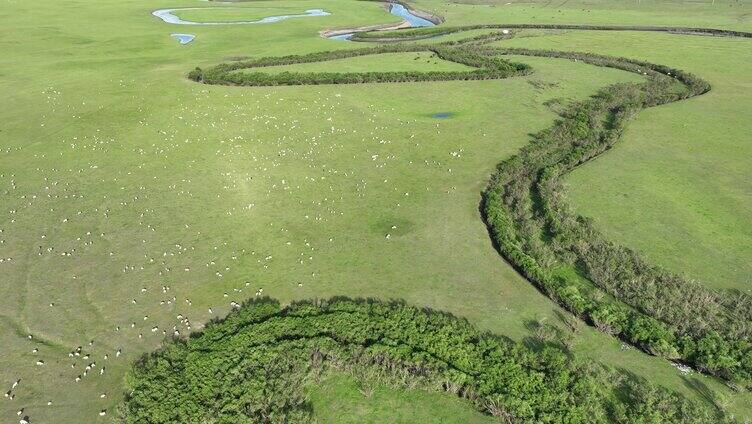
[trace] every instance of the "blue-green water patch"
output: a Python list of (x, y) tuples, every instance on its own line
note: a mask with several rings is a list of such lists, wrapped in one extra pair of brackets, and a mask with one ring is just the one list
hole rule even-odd
[(177, 40), (178, 40), (181, 45), (187, 44), (191, 42), (197, 37), (193, 34), (186, 34), (174, 33), (170, 35)]
[[(428, 27), (435, 26), (435, 23), (415, 15), (402, 5), (398, 3), (391, 3), (389, 9), (391, 14), (402, 18), (410, 24), (410, 27)], [(353, 34), (354, 33), (347, 33), (327, 37), (330, 39), (346, 41), (349, 41)]]
[(390, 8), (390, 13), (394, 15), (398, 16), (402, 18), (406, 21), (410, 23), (410, 26), (415, 28), (420, 27), (425, 27), (436, 26), (433, 22), (413, 14), (407, 8), (402, 5), (397, 3), (393, 3)]
[(265, 18), (253, 21), (208, 22), (197, 22), (184, 20), (174, 14), (176, 12), (190, 10), (217, 10), (214, 8), (199, 7), (201, 8), (188, 8), (162, 9), (152, 12), (152, 15), (160, 19), (166, 23), (184, 25), (232, 25), (255, 24), (261, 24), (278, 22), (287, 19), (308, 17), (327, 16), (331, 14), (321, 9), (315, 9), (307, 10), (301, 14), (282, 15), (265, 17)]

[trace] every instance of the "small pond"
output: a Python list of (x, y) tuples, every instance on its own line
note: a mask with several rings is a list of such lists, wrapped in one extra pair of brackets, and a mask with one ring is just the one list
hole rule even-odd
[(170, 35), (177, 40), (178, 40), (181, 45), (187, 44), (194, 40), (196, 36), (193, 34), (186, 34), (174, 33)]

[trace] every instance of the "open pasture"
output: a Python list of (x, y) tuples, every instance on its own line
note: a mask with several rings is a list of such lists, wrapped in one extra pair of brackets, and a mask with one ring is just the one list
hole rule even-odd
[[(417, 52), (415, 53), (389, 53), (359, 57), (338, 59), (321, 62), (306, 63), (265, 67), (263, 71), (269, 73), (292, 72), (368, 72), (377, 69), (383, 72), (414, 71), (457, 71), (470, 70), (470, 67), (441, 59), (431, 52)], [(234, 72), (247, 72), (242, 70)]]

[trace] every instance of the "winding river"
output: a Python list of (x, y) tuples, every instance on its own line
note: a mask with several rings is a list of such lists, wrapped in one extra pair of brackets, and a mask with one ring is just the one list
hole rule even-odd
[[(280, 15), (266, 17), (259, 20), (251, 21), (235, 21), (213, 22), (199, 22), (183, 20), (172, 12), (195, 10), (206, 10), (217, 9), (212, 7), (196, 7), (194, 8), (161, 9), (152, 12), (152, 15), (159, 18), (166, 23), (184, 25), (234, 25), (257, 24), (273, 23), (288, 19), (296, 18), (322, 16), (327, 16), (331, 14), (321, 9), (312, 9), (304, 11), (302, 14)], [(244, 9), (242, 8), (234, 8), (237, 9)]]
[(418, 16), (414, 14), (408, 9), (404, 5), (397, 3), (392, 3), (390, 9), (390, 13), (397, 16), (402, 17), (405, 21), (409, 23), (411, 27), (428, 27), (437, 25), (435, 23), (427, 19)]
[[(402, 4), (390, 2), (389, 12), (393, 15), (401, 17), (411, 27), (428, 27), (437, 25), (434, 22), (418, 16), (414, 14)], [(350, 40), (354, 33), (355, 32), (349, 32), (328, 36), (327, 38), (335, 40)]]
[[(185, 20), (176, 15), (175, 12), (194, 10), (206, 10), (217, 9), (213, 7), (192, 7), (188, 8), (183, 8), (161, 9), (153, 11), (152, 15), (160, 19), (166, 23), (180, 25), (210, 25), (208, 26), (228, 25), (268, 24), (294, 18), (315, 17), (332, 15), (323, 9), (313, 9), (307, 10), (300, 14), (278, 15), (265, 17), (261, 19), (252, 21), (230, 21), (208, 22), (200, 22)], [(403, 27), (428, 27), (437, 25), (433, 22), (414, 14), (402, 4), (390, 2), (389, 12), (393, 15), (401, 17), (404, 21)], [(170, 34), (182, 44), (187, 44), (194, 40), (196, 35), (190, 34)], [(339, 34), (328, 36), (327, 38), (335, 40), (349, 40), (355, 31), (347, 33)], [(244, 9), (237, 7), (233, 9)]]

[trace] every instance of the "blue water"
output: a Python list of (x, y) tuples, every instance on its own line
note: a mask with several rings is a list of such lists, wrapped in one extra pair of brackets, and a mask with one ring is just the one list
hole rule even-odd
[[(227, 25), (260, 24), (271, 23), (293, 18), (324, 16), (331, 14), (321, 9), (316, 9), (306, 10), (303, 14), (298, 14), (271, 16), (255, 21), (208, 22), (197, 22), (184, 20), (174, 14), (174, 12), (184, 10), (200, 10), (215, 9), (203, 7), (198, 8), (161, 9), (153, 11), (152, 15), (160, 19), (166, 23), (182, 25)], [(433, 22), (415, 15), (402, 5), (397, 3), (391, 3), (390, 8), (390, 13), (403, 19), (410, 24), (410, 27), (427, 27), (436, 26)], [(192, 42), (196, 35), (187, 34), (171, 34), (182, 44), (186, 44)], [(352, 37), (353, 33), (346, 33), (329, 37), (330, 39), (347, 41)]]
[(434, 23), (426, 19), (417, 16), (413, 14), (407, 9), (403, 5), (396, 3), (391, 4), (390, 13), (397, 16), (402, 18), (406, 21), (410, 23), (411, 27), (428, 27), (435, 26)]
[[(411, 27), (429, 27), (437, 25), (426, 19), (414, 15), (406, 8), (402, 5), (397, 3), (391, 3), (390, 9), (390, 13), (394, 15), (402, 18), (409, 23)], [(349, 33), (327, 37), (330, 39), (336, 40), (349, 41), (353, 34), (354, 33)]]
[(151, 13), (152, 15), (167, 23), (185, 25), (231, 25), (254, 24), (261, 24), (277, 22), (288, 19), (295, 18), (323, 16), (328, 16), (330, 13), (320, 9), (315, 9), (307, 10), (302, 14), (283, 15), (266, 17), (262, 19), (254, 21), (211, 22), (198, 22), (182, 20), (181, 18), (173, 14), (173, 12), (184, 10), (206, 10), (215, 8), (200, 7), (200, 8), (159, 9)]
[(348, 33), (346, 34), (336, 35), (328, 37), (330, 39), (336, 40), (349, 41), (350, 39), (353, 35), (353, 33)]
[(184, 34), (175, 33), (171, 34), (171, 36), (179, 41), (180, 44), (187, 44), (194, 40), (196, 36), (193, 34)]

